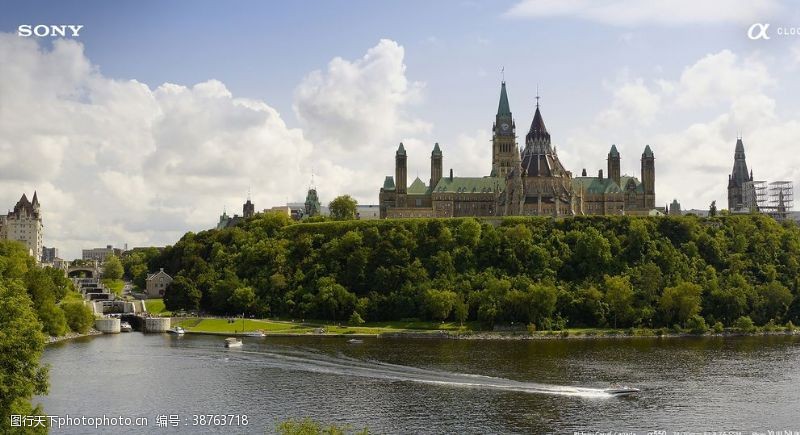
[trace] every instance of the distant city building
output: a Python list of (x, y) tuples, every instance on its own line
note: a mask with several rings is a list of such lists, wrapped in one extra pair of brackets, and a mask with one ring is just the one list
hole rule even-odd
[(146, 292), (147, 296), (152, 298), (163, 297), (168, 286), (174, 279), (163, 270), (161, 267), (159, 272), (153, 274), (149, 274), (146, 278)]
[(637, 214), (650, 215), (655, 209), (655, 156), (649, 145), (645, 146), (641, 159), (641, 181), (635, 177), (621, 174), (620, 155), (615, 145), (611, 145), (607, 161), (608, 173), (605, 177), (601, 169), (596, 177), (588, 177), (584, 169), (581, 177), (574, 177), (562, 164), (543, 120), (537, 97), (535, 112), (529, 131), (525, 137), (525, 147), (520, 151), (516, 139), (516, 126), (509, 106), (506, 84), (502, 82), (497, 113), (492, 129), (492, 168), (489, 176), (475, 177), (455, 177), (451, 168), (448, 176), (443, 175), (443, 154), (438, 143), (434, 145), (431, 155), (430, 179), (428, 185), (418, 177), (407, 185), (407, 154), (402, 142), (395, 153), (395, 175), (386, 177), (379, 194), (380, 218), (538, 215), (543, 216), (605, 215)]
[(679, 216), (682, 214), (681, 211), (680, 203), (675, 198), (672, 203), (668, 205), (668, 214), (670, 215), (674, 215)]
[(43, 263), (53, 263), (55, 259), (59, 257), (58, 248), (52, 247), (48, 248), (43, 246), (42, 250), (41, 261)]
[(357, 205), (356, 210), (356, 215), (357, 219), (363, 220), (380, 219), (380, 205), (376, 204), (371, 204), (369, 205)]
[(273, 213), (277, 213), (284, 214), (290, 217), (292, 216), (292, 209), (290, 206), (286, 205), (287, 206), (275, 206), (265, 210), (265, 212)]
[(36, 192), (30, 202), (24, 193), (21, 198), (16, 204), (12, 212), (10, 210), (6, 216), (0, 216), (0, 239), (11, 240), (22, 242), (28, 250), (29, 254), (34, 257), (37, 263), (41, 261), (42, 256), (43, 238), (43, 227), (40, 206)]
[(104, 248), (82, 249), (82, 260), (92, 260), (97, 261), (101, 263), (105, 262), (110, 255), (114, 255), (119, 258), (124, 252), (124, 250), (119, 248), (115, 248), (111, 245), (108, 245)]

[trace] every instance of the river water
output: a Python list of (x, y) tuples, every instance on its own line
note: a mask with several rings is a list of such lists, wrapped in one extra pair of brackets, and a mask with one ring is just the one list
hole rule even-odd
[[(370, 429), (370, 433), (572, 433), (576, 431), (735, 431), (800, 430), (800, 336), (713, 338), (653, 338), (502, 341), (366, 338), (362, 344), (349, 344), (346, 337), (295, 337), (245, 338), (242, 349), (224, 349), (222, 337), (212, 336), (127, 333), (78, 339), (48, 346), (42, 360), (50, 366), (50, 393), (37, 399), (48, 416), (148, 418), (146, 427), (98, 427), (72, 426), (52, 429), (50, 433), (272, 433), (280, 419), (300, 417)], [(635, 386), (643, 391), (636, 397), (610, 397), (601, 390), (616, 385)], [(228, 415), (229, 426), (203, 424), (199, 414)], [(177, 416), (177, 420), (161, 419), (168, 427), (158, 427), (158, 415)]]

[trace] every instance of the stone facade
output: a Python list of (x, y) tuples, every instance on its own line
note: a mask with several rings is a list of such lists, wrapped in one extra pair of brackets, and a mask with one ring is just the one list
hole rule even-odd
[(174, 279), (161, 268), (159, 272), (147, 276), (146, 281), (146, 293), (148, 297), (153, 298), (163, 297), (167, 287)]
[(37, 194), (35, 191), (31, 201), (28, 200), (24, 193), (21, 198), (16, 204), (12, 212), (10, 210), (6, 216), (0, 216), (0, 239), (18, 241), (23, 243), (28, 250), (29, 254), (33, 256), (37, 263), (41, 261), (43, 244), (43, 227), (41, 211)]
[(575, 177), (562, 165), (547, 129), (537, 100), (533, 121), (525, 139), (525, 147), (520, 151), (516, 141), (516, 126), (510, 108), (506, 86), (504, 81), (501, 85), (500, 100), (492, 131), (492, 163), (490, 175), (482, 177), (454, 177), (452, 168), (447, 176), (442, 176), (443, 154), (437, 142), (431, 153), (431, 176), (427, 185), (418, 176), (411, 184), (407, 184), (407, 155), (404, 145), (400, 144), (395, 155), (395, 176), (387, 176), (379, 193), (380, 218), (540, 215), (547, 216), (649, 214), (655, 209), (655, 157), (648, 144), (641, 156), (641, 181), (635, 177), (621, 174), (620, 154), (614, 144), (609, 152), (607, 162), (608, 176), (604, 177), (601, 169), (596, 177), (587, 177), (585, 169), (580, 177)]

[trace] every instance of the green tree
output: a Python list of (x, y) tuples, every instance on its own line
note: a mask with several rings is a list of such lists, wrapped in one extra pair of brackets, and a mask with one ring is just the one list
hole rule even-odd
[[(15, 433), (10, 426), (10, 415), (42, 415), (41, 407), (33, 408), (30, 403), (32, 396), (47, 393), (47, 370), (40, 365), (40, 359), (47, 339), (42, 332), (42, 326), (37, 317), (30, 298), (21, 284), (19, 270), (13, 270), (25, 264), (26, 253), (22, 258), (12, 258), (3, 245), (8, 242), (0, 242), (0, 433)], [(30, 433), (47, 433), (47, 428), (35, 429), (31, 428)]]
[(318, 315), (323, 319), (337, 320), (346, 318), (355, 308), (357, 301), (357, 297), (335, 281), (332, 277), (323, 277), (318, 282), (318, 292), (314, 300)]
[(37, 309), (37, 314), (42, 323), (43, 331), (50, 336), (63, 336), (67, 331), (67, 325), (64, 311), (59, 308), (56, 304), (49, 300), (40, 305)]
[(432, 319), (442, 321), (448, 318), (453, 308), (457, 298), (456, 293), (446, 290), (429, 289), (425, 292), (424, 301), (425, 309), (428, 312)]
[(62, 302), (60, 306), (64, 313), (65, 319), (67, 324), (72, 331), (83, 334), (87, 332), (94, 324), (95, 317), (91, 309), (82, 302), (83, 301), (68, 301)]
[(363, 325), (365, 322), (359, 313), (355, 310), (354, 310), (350, 317), (348, 321), (349, 324), (352, 325), (356, 326)]
[(249, 286), (242, 286), (244, 287), (239, 287), (234, 290), (228, 301), (229, 305), (234, 312), (241, 313), (251, 313), (255, 307), (256, 297), (254, 289)]
[(628, 276), (617, 276), (611, 277), (607, 275), (604, 278), (604, 285), (606, 289), (605, 300), (609, 307), (614, 319), (614, 328), (617, 328), (618, 321), (624, 326), (628, 325), (633, 312), (633, 308), (634, 292)]
[(170, 311), (176, 311), (180, 310), (195, 311), (199, 309), (202, 294), (192, 281), (183, 276), (179, 275), (169, 285), (166, 290), (163, 298), (166, 309)]
[(770, 320), (781, 321), (784, 317), (793, 298), (791, 291), (789, 289), (778, 282), (774, 281), (757, 287), (758, 299), (756, 309), (757, 323), (764, 324)]
[(539, 283), (534, 285), (530, 288), (531, 320), (535, 325), (542, 325), (551, 319), (556, 307), (557, 297), (557, 290), (553, 285)]
[(755, 332), (756, 328), (752, 320), (749, 316), (742, 316), (737, 319), (733, 324), (734, 328), (735, 328), (741, 332), (750, 333)]
[(357, 205), (357, 201), (349, 195), (341, 195), (332, 200), (329, 204), (329, 210), (332, 218), (338, 220), (349, 220), (356, 219)]
[(116, 280), (122, 278), (124, 271), (122, 264), (116, 256), (112, 254), (107, 257), (103, 264), (103, 278)]
[(666, 325), (669, 325), (674, 323), (685, 324), (689, 318), (699, 313), (701, 309), (701, 298), (702, 288), (696, 284), (686, 282), (682, 282), (676, 286), (666, 288), (659, 302), (659, 306)]

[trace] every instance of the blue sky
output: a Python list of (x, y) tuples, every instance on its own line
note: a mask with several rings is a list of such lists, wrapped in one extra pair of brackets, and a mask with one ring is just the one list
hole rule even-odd
[[(504, 68), (519, 137), (524, 135), (531, 118), (538, 85), (545, 120), (567, 168), (578, 174), (584, 166), (591, 174), (605, 166), (605, 154), (613, 142), (621, 149), (623, 171), (638, 176), (638, 155), (650, 143), (657, 157), (657, 200), (661, 205), (677, 197), (686, 207), (706, 208), (711, 199), (725, 205), (725, 185), (737, 132), (741, 131), (757, 178), (800, 178), (793, 161), (772, 160), (797, 140), (798, 83), (794, 78), (800, 64), (800, 36), (750, 41), (746, 29), (755, 22), (800, 28), (800, 9), (789, 2), (578, 0), (516, 0), (512, 1), (296, 2), (222, 1), (4, 1), (0, 6), (0, 43), (33, 57), (18, 69), (0, 67), (0, 81), (6, 79), (6, 110), (35, 110), (14, 81), (26, 75), (47, 82), (54, 104), (73, 104), (64, 95), (82, 92), (100, 113), (120, 115), (112, 121), (93, 119), (75, 133), (74, 125), (96, 115), (95, 110), (79, 119), (39, 119), (50, 126), (45, 143), (35, 125), (2, 129), (9, 150), (21, 156), (28, 141), (46, 157), (57, 155), (62, 159), (44, 164), (52, 173), (28, 176), (0, 173), (0, 198), (9, 208), (24, 190), (43, 189), (52, 214), (45, 244), (62, 244), (73, 254), (82, 245), (170, 243), (183, 232), (211, 227), (222, 207), (238, 209), (249, 185), (259, 208), (302, 199), (312, 168), (317, 174), (324, 202), (341, 193), (351, 193), (363, 203), (375, 203), (383, 176), (392, 172), (393, 151), (401, 140), (409, 143), (411, 173), (427, 179), (429, 149), (439, 141), (445, 154), (445, 166), (464, 176), (489, 174), (489, 133), (499, 93), (500, 68)], [(116, 198), (112, 181), (139, 189), (147, 218), (129, 219), (123, 211), (93, 234), (72, 230), (69, 210), (84, 193)], [(225, 126), (248, 125), (254, 117), (235, 108), (255, 102), (265, 105), (254, 110), (262, 114), (274, 110), (280, 123), (245, 139), (222, 127), (204, 136), (189, 117), (162, 123), (171, 113), (192, 114), (191, 105), (206, 104)], [(84, 24), (81, 35), (61, 44), (49, 38), (21, 38), (15, 34), (19, 24)], [(197, 192), (184, 185), (179, 199), (151, 181), (153, 167), (195, 171)], [(264, 164), (228, 177), (199, 159), (243, 161), (262, 151), (267, 148)], [(166, 82), (194, 92), (167, 107), (160, 89)], [(122, 134), (119, 129), (105, 130), (105, 124), (135, 125), (139, 119), (144, 129)], [(99, 167), (68, 160), (85, 150)], [(178, 150), (162, 144), (161, 138), (184, 142)], [(271, 151), (288, 160), (273, 168)], [(78, 69), (60, 79), (64, 65)], [(95, 187), (74, 197), (86, 184)], [(228, 189), (207, 189), (216, 182)], [(193, 89), (212, 80), (215, 85)]]

